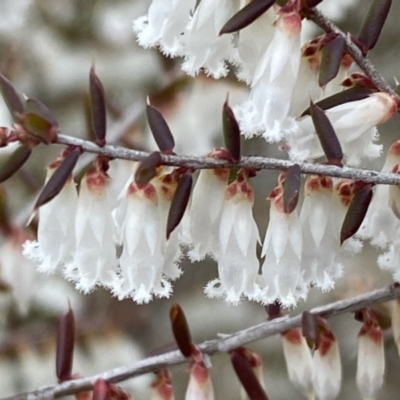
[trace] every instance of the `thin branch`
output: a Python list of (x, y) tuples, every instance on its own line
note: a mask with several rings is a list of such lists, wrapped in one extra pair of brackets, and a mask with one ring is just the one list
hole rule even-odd
[(347, 35), (321, 13), (316, 9), (307, 11), (305, 16), (312, 21), (327, 33), (332, 32), (344, 38), (348, 52), (364, 73), (368, 76), (378, 89), (391, 95), (400, 101), (400, 97), (396, 94), (394, 90), (377, 70), (370, 60), (362, 54), (361, 50), (354, 44), (349, 35)]
[[(196, 169), (235, 168), (239, 167), (244, 168), (249, 168), (257, 170), (285, 170), (294, 164), (293, 162), (286, 160), (256, 156), (242, 157), (240, 162), (236, 164), (223, 160), (219, 160), (212, 158), (193, 156), (162, 155), (162, 160), (164, 165), (177, 166)], [(378, 184), (383, 184), (400, 185), (400, 175), (391, 173), (381, 173), (376, 171), (322, 164), (301, 163), (300, 166), (302, 174), (312, 174), (356, 180)], [(58, 135), (57, 143), (65, 145), (79, 146), (86, 152), (105, 155), (113, 159), (122, 159), (134, 161), (141, 161), (148, 157), (151, 153), (142, 151), (127, 149), (122, 147), (111, 145), (106, 145), (100, 148), (93, 142), (64, 135)]]
[[(100, 378), (116, 383), (163, 368), (183, 363), (187, 361), (178, 351), (173, 351), (145, 359), (128, 366), (119, 367), (94, 376), (69, 381), (30, 392), (10, 397), (3, 400), (35, 400), (56, 398), (84, 391), (90, 390), (94, 382)], [(227, 352), (237, 347), (246, 345), (257, 340), (271, 336), (301, 325), (301, 314), (293, 317), (283, 317), (248, 328), (220, 338), (201, 343), (199, 347), (203, 353), (210, 355)], [(350, 298), (334, 302), (327, 305), (315, 308), (309, 311), (325, 318), (330, 318), (342, 314), (355, 311), (373, 304), (385, 302), (400, 297), (400, 286), (393, 285), (385, 288), (369, 292)]]

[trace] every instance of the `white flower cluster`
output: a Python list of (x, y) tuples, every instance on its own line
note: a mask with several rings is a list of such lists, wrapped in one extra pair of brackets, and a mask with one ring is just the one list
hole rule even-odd
[[(158, 47), (163, 53), (172, 57), (179, 56), (185, 58), (181, 69), (193, 76), (202, 71), (215, 78), (225, 77), (231, 65), (240, 80), (244, 81), (251, 87), (247, 100), (234, 108), (242, 133), (246, 137), (261, 135), (269, 142), (282, 142), (289, 151), (290, 158), (295, 161), (313, 160), (324, 155), (310, 116), (299, 117), (309, 106), (310, 99), (315, 102), (343, 90), (341, 84), (347, 75), (353, 59), (347, 54), (343, 55), (337, 76), (322, 88), (318, 84), (318, 76), (320, 69), (323, 49), (328, 40), (326, 35), (305, 44), (301, 47), (302, 20), (299, 13), (300, 1), (290, 0), (283, 8), (275, 5), (238, 33), (219, 35), (221, 29), (230, 18), (250, 2), (246, 0), (204, 0), (200, 2), (176, 0), (153, 0), (147, 14), (134, 22), (134, 28), (140, 45), (146, 47)], [(375, 143), (378, 138), (376, 126), (392, 117), (397, 109), (395, 101), (387, 94), (378, 92), (363, 99), (332, 107), (326, 113), (336, 132), (344, 153), (346, 164), (357, 165), (364, 160), (379, 157), (382, 146)]]

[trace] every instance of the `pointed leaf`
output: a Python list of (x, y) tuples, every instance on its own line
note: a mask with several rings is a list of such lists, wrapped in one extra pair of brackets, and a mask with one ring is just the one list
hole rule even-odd
[(330, 121), (322, 109), (320, 108), (311, 101), (310, 106), (312, 120), (322, 148), (329, 162), (337, 165), (340, 164), (343, 157), (343, 154), (341, 146), (336, 134)]
[(58, 127), (59, 125), (56, 119), (50, 109), (44, 104), (39, 100), (32, 98), (28, 98), (25, 103), (27, 112), (28, 111), (39, 116), (55, 127)]
[(322, 52), (322, 56), (318, 82), (320, 87), (324, 87), (328, 83), (337, 76), (345, 49), (345, 41), (343, 37), (337, 35), (337, 37), (325, 45)]
[(175, 145), (174, 139), (170, 130), (165, 120), (159, 111), (155, 108), (149, 104), (147, 104), (146, 110), (148, 122), (154, 138), (161, 152), (166, 153), (171, 153)]
[(12, 84), (4, 75), (0, 74), (0, 89), (5, 101), (8, 108), (14, 119), (16, 114), (24, 112), (24, 105), (21, 96), (17, 91)]
[(168, 216), (166, 234), (167, 240), (173, 231), (179, 224), (184, 214), (187, 207), (190, 196), (192, 185), (192, 177), (191, 173), (185, 173), (180, 179), (173, 198), (171, 204)]
[(10, 178), (13, 174), (19, 170), (28, 159), (32, 152), (31, 148), (26, 146), (22, 145), (15, 150), (10, 157), (0, 168), (0, 183)]
[(41, 206), (53, 199), (61, 190), (66, 182), (70, 176), (76, 164), (81, 153), (80, 149), (75, 149), (70, 153), (68, 154), (55, 171), (49, 180), (46, 184), (39, 196), (34, 207), (35, 211)]
[(67, 313), (62, 317), (59, 323), (57, 336), (56, 359), (56, 374), (59, 382), (62, 382), (71, 379), (71, 375), (73, 362), (73, 356), (75, 337), (75, 326), (74, 315), (72, 310), (69, 305)]
[(239, 162), (241, 154), (240, 131), (239, 125), (237, 121), (233, 112), (228, 103), (228, 95), (223, 106), (223, 126), (224, 138), (226, 147), (232, 158), (233, 162)]
[(91, 110), (92, 122), (93, 130), (97, 138), (96, 143), (100, 146), (105, 146), (106, 128), (106, 114), (105, 95), (103, 86), (100, 80), (96, 74), (93, 65), (90, 71), (90, 90)]
[(170, 310), (170, 318), (173, 334), (178, 347), (181, 352), (185, 357), (189, 357), (192, 352), (192, 341), (190, 332), (188, 324), (184, 313), (182, 309), (179, 304), (174, 303)]
[(32, 134), (32, 135), (46, 144), (52, 143), (56, 140), (57, 136), (57, 126), (52, 125), (51, 123), (42, 117), (36, 114), (28, 112), (20, 115), (19, 120), (20, 123), (27, 132)]
[(135, 174), (135, 181), (140, 184), (145, 184), (151, 181), (155, 177), (157, 173), (157, 169), (162, 163), (161, 153), (157, 151), (152, 153), (144, 160), (140, 164)]
[(276, 0), (275, 3), (281, 7), (285, 6), (287, 4), (288, 0)]
[(289, 168), (286, 173), (285, 180), (283, 184), (283, 208), (285, 213), (289, 214), (294, 211), (297, 205), (299, 195), (300, 187), (301, 170), (299, 164), (295, 164)]
[(274, 4), (275, 0), (253, 0), (234, 15), (227, 21), (220, 31), (219, 35), (236, 32), (246, 27), (252, 23), (270, 8)]
[(365, 50), (369, 50), (373, 48), (376, 44), (378, 40), (384, 24), (388, 15), (391, 6), (392, 0), (374, 0), (369, 10), (362, 27), (358, 39), (362, 44)]
[(254, 373), (248, 360), (238, 351), (232, 350), (230, 353), (231, 361), (234, 369), (240, 381), (250, 400), (269, 400), (259, 381)]
[(313, 314), (308, 311), (304, 311), (302, 314), (302, 334), (307, 340), (307, 342), (312, 343), (315, 350), (317, 350), (319, 346), (320, 337), (318, 324), (317, 317)]
[(347, 239), (353, 236), (358, 230), (363, 221), (366, 214), (373, 195), (372, 184), (367, 184), (360, 189), (356, 191), (351, 201), (343, 223), (340, 234), (340, 240), (341, 244)]
[[(366, 98), (371, 94), (376, 92), (376, 90), (370, 88), (360, 87), (354, 87), (349, 89), (348, 89), (333, 95), (322, 100), (316, 103), (315, 104), (323, 110), (327, 110), (341, 104), (354, 101), (361, 100)], [(307, 108), (302, 114), (301, 116), (310, 115), (310, 108)]]

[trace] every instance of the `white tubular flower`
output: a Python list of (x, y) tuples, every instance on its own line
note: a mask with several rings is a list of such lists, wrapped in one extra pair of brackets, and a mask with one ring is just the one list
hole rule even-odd
[(262, 256), (265, 256), (262, 268), (262, 273), (264, 280), (265, 286), (263, 297), (263, 303), (270, 304), (277, 300), (284, 307), (288, 307), (296, 305), (298, 297), (306, 297), (305, 286), (302, 281), (301, 267), (302, 247), (302, 233), (301, 226), (296, 209), (289, 213), (285, 213), (283, 209), (283, 194), (282, 183), (284, 179), (284, 174), (281, 174), (278, 179), (278, 184), (267, 199), (271, 201), (269, 222), (262, 250)]
[(35, 291), (36, 284), (35, 280), (36, 269), (34, 263), (26, 258), (22, 255), (23, 245), (26, 240), (32, 238), (27, 233), (17, 226), (13, 226), (7, 238), (0, 248), (0, 279), (10, 287), (17, 309), (21, 315), (25, 315), (29, 311), (30, 301)]
[[(75, 220), (72, 216), (76, 213), (77, 202), (78, 196), (72, 175), (67, 181), (59, 194), (50, 201), (39, 208), (39, 219), (37, 235), (37, 241), (27, 241), (24, 245), (24, 249), (23, 253), (25, 257), (37, 263), (39, 272), (50, 274), (54, 273), (58, 267), (71, 260), (75, 247)], [(49, 166), (46, 181), (47, 182), (63, 159), (61, 157)]]
[(391, 322), (393, 331), (393, 337), (399, 353), (400, 355), (400, 300), (399, 298), (393, 301), (392, 314)]
[(213, 387), (208, 369), (204, 363), (203, 356), (199, 350), (195, 349), (192, 353), (191, 357), (190, 366), (190, 377), (188, 387), (185, 396), (185, 400), (214, 400), (214, 392)]
[(303, 336), (300, 328), (294, 328), (286, 331), (281, 334), (283, 348), (286, 365), (290, 381), (309, 398), (312, 398), (313, 394), (312, 375), (312, 359), (311, 352), (304, 337)]
[[(333, 288), (335, 282), (341, 275), (342, 266), (337, 264), (337, 255), (340, 251), (339, 233), (340, 229), (339, 223), (343, 222), (344, 215), (341, 205), (335, 201), (335, 196), (342, 200), (345, 193), (336, 193), (334, 198), (333, 181), (330, 177), (310, 176), (306, 179), (305, 188), (305, 196), (300, 215), (303, 237), (302, 264), (303, 277), (304, 281), (307, 285), (312, 284), (323, 291), (327, 291)], [(347, 185), (345, 189), (341, 188), (342, 192), (346, 190)]]
[(248, 181), (248, 172), (240, 169), (235, 180), (226, 189), (219, 230), (219, 244), (218, 267), (219, 278), (208, 283), (204, 292), (210, 297), (223, 297), (227, 303), (238, 304), (243, 294), (250, 299), (256, 300), (260, 290), (255, 282), (258, 274), (259, 264), (256, 253), (256, 247), (259, 240), (258, 229), (252, 214), (252, 209), (254, 201), (254, 193)]
[[(389, 193), (391, 186), (389, 185), (377, 185), (374, 189), (374, 194), (366, 215), (364, 220), (359, 230), (356, 235), (362, 239), (370, 239), (372, 244), (381, 248), (386, 248), (388, 244), (392, 242), (395, 236), (396, 230), (400, 228), (400, 221), (396, 218), (394, 216), (393, 212), (389, 206)], [(382, 169), (382, 172), (391, 172), (395, 165), (400, 163), (400, 139), (392, 144), (388, 151), (385, 163)]]
[(120, 195), (121, 202), (116, 212), (116, 221), (121, 233), (121, 243), (123, 247), (122, 253), (119, 259), (121, 274), (119, 287), (114, 288), (113, 292), (121, 299), (130, 297), (139, 304), (148, 303), (155, 295), (161, 297), (169, 297), (171, 290), (171, 285), (162, 279), (162, 269), (164, 261), (161, 236), (165, 233), (165, 226), (160, 219), (159, 202), (157, 192), (153, 184), (149, 183), (140, 185), (131, 180)]
[(186, 58), (181, 69), (191, 76), (198, 74), (201, 69), (204, 69), (205, 73), (217, 79), (226, 76), (228, 72), (226, 64), (226, 60), (230, 60), (233, 56), (233, 35), (229, 34), (219, 36), (219, 33), (224, 24), (239, 10), (240, 0), (202, 0), (198, 5), (190, 21), (187, 26), (182, 39), (183, 45), (182, 55)]
[(165, 54), (173, 57), (179, 54), (181, 50), (181, 36), (189, 19), (190, 11), (195, 4), (194, 0), (153, 0), (148, 10), (148, 14), (139, 18), (134, 21), (133, 28), (140, 46), (146, 48), (160, 46), (160, 50)]
[(383, 384), (385, 365), (383, 333), (375, 317), (370, 310), (364, 310), (364, 322), (359, 334), (359, 342), (357, 364), (357, 371), (356, 378), (357, 386), (364, 399), (375, 399)]
[[(345, 155), (347, 164), (354, 165), (358, 165), (363, 158), (372, 159), (380, 156), (382, 146), (373, 143), (378, 139), (377, 125), (385, 122), (393, 116), (397, 109), (395, 100), (389, 95), (383, 92), (375, 93), (364, 99), (339, 105), (327, 110), (326, 114), (330, 121), (341, 144), (344, 155)], [(310, 116), (307, 116), (298, 121), (297, 128), (287, 132), (287, 144), (290, 146), (289, 155), (292, 160), (301, 161), (308, 159), (314, 159), (323, 156), (324, 154)]]
[[(193, 191), (190, 209), (190, 244), (193, 248), (188, 252), (189, 256), (192, 261), (201, 261), (207, 254), (217, 259), (218, 255), (218, 247), (219, 227), (224, 203), (225, 193), (227, 187), (229, 171), (228, 169), (216, 169), (208, 170), (201, 170)], [(222, 152), (218, 150), (207, 155), (210, 157), (217, 157)]]
[(106, 172), (109, 163), (100, 156), (95, 161), (93, 165), (84, 176), (81, 181), (75, 219), (75, 234), (76, 246), (71, 262), (65, 265), (64, 274), (67, 279), (73, 281), (78, 289), (85, 293), (89, 293), (98, 285), (111, 288), (115, 284), (117, 263), (114, 239), (114, 225), (109, 204), (107, 189), (109, 178)]
[(313, 357), (313, 385), (315, 394), (319, 400), (332, 400), (336, 399), (339, 393), (341, 386), (342, 373), (341, 368), (341, 363), (339, 349), (336, 339), (332, 332), (325, 328), (320, 334), (319, 348), (315, 351)]
[[(274, 28), (273, 24), (278, 17), (273, 9), (270, 9), (263, 14), (247, 27), (239, 31), (239, 38), (237, 42), (236, 49), (235, 62), (238, 66), (238, 70), (237, 75), (239, 79), (244, 81), (248, 84), (251, 85), (257, 67), (262, 57), (267, 50), (273, 36)], [(258, 39), (262, 37), (262, 41)], [(244, 2), (248, 4), (247, 0)]]
[(252, 88), (248, 100), (234, 109), (242, 131), (247, 138), (261, 133), (268, 142), (276, 142), (282, 140), (281, 126), (289, 111), (291, 98), (299, 69), (300, 59), (300, 38), (301, 18), (296, 11), (281, 11), (275, 26), (273, 37), (269, 46), (265, 52), (256, 69), (251, 84)]

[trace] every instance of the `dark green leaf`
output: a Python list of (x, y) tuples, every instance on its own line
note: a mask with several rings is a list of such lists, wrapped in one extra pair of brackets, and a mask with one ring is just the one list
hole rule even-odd
[(31, 154), (32, 150), (28, 146), (21, 145), (15, 150), (10, 157), (0, 168), (0, 182), (3, 182), (10, 178), (13, 174), (19, 170), (28, 159)]
[(49, 108), (44, 104), (40, 101), (36, 99), (31, 98), (26, 100), (25, 104), (26, 106), (26, 110), (31, 113), (35, 114), (39, 116), (55, 127), (58, 127), (59, 125), (57, 121)]
[(222, 28), (219, 33), (219, 35), (236, 32), (246, 27), (252, 23), (270, 8), (275, 2), (275, 0), (253, 0), (228, 20)]
[(57, 132), (58, 128), (52, 124), (42, 117), (36, 114), (28, 112), (20, 115), (19, 120), (25, 131), (31, 134), (35, 137), (41, 141), (46, 144), (52, 143), (56, 140), (57, 136)]
[(328, 83), (337, 76), (345, 49), (345, 41), (343, 37), (337, 35), (337, 37), (325, 45), (323, 49), (318, 82), (320, 87), (324, 87)]
[(223, 128), (225, 143), (226, 147), (234, 162), (239, 162), (241, 155), (240, 129), (240, 128), (233, 112), (228, 103), (228, 96), (223, 106)]
[(320, 334), (317, 318), (316, 316), (308, 311), (304, 311), (302, 314), (302, 335), (308, 340), (306, 341), (312, 343), (315, 350), (317, 350), (319, 346)]
[(140, 164), (135, 174), (135, 181), (140, 184), (145, 184), (149, 182), (156, 176), (157, 172), (157, 168), (162, 164), (162, 160), (160, 152), (157, 151), (152, 153), (144, 160)]
[(285, 213), (289, 214), (294, 211), (297, 205), (299, 194), (300, 188), (301, 170), (299, 164), (295, 164), (287, 170), (285, 178), (283, 185), (283, 208)]
[(185, 173), (180, 179), (174, 195), (172, 200), (168, 216), (166, 234), (168, 240), (170, 235), (179, 224), (184, 214), (187, 207), (190, 196), (192, 185), (192, 177), (191, 173)]
[(343, 154), (341, 146), (333, 127), (323, 110), (313, 103), (311, 101), (310, 107), (312, 120), (322, 148), (326, 156), (328, 161), (333, 164), (340, 164), (343, 157)]
[(392, 0), (374, 0), (369, 10), (358, 37), (359, 41), (361, 42), (365, 51), (372, 49), (376, 44), (378, 40), (384, 24), (388, 15), (391, 6)]
[(174, 139), (172, 134), (165, 120), (159, 111), (155, 108), (149, 104), (148, 104), (146, 108), (147, 117), (149, 124), (151, 130), (154, 138), (161, 152), (166, 153), (171, 153), (175, 145)]
[(351, 201), (348, 209), (341, 229), (340, 236), (340, 240), (341, 244), (347, 239), (353, 236), (358, 230), (362, 223), (364, 219), (373, 196), (372, 184), (367, 184), (358, 190), (357, 190), (354, 195)]
[(184, 313), (182, 309), (179, 304), (174, 303), (170, 310), (170, 318), (173, 334), (178, 347), (184, 357), (189, 357), (192, 352), (192, 342), (191, 335), (187, 321)]
[(93, 65), (90, 71), (90, 90), (91, 110), (92, 122), (93, 130), (96, 136), (96, 143), (100, 146), (105, 146), (106, 128), (106, 114), (105, 95), (103, 86), (100, 80), (96, 74)]
[(75, 338), (75, 324), (74, 315), (72, 309), (69, 307), (68, 311), (61, 319), (59, 323), (58, 330), (57, 338), (56, 357), (56, 375), (60, 383), (61, 382), (71, 379), (72, 368), (73, 362), (73, 357)]

